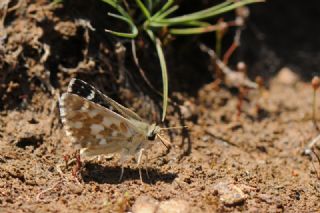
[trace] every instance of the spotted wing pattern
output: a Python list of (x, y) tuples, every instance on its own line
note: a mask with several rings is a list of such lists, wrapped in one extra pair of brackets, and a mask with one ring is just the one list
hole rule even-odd
[(131, 143), (133, 138), (141, 133), (131, 121), (112, 111), (100, 105), (78, 95), (68, 92), (62, 95), (59, 102), (60, 106), (60, 116), (67, 134), (71, 139), (72, 143), (79, 148), (85, 148), (90, 151), (93, 155), (114, 153), (115, 152), (119, 152)]
[(89, 84), (79, 79), (73, 78), (70, 82), (68, 88), (68, 93), (70, 93), (75, 94), (88, 100), (95, 103), (110, 109), (114, 111), (124, 117), (128, 119), (133, 120), (142, 121), (142, 120), (139, 115), (138, 115), (134, 112), (118, 103), (109, 97), (105, 95), (97, 89)]

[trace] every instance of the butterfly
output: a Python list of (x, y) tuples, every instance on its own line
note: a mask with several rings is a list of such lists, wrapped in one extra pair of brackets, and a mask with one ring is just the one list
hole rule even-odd
[(123, 162), (130, 156), (135, 156), (138, 165), (140, 179), (142, 183), (141, 165), (140, 165), (142, 156), (145, 150), (149, 149), (158, 138), (168, 148), (171, 143), (160, 135), (161, 130), (172, 129), (170, 128), (161, 128), (155, 124), (150, 124), (146, 122), (138, 115), (134, 112), (118, 103), (89, 84), (81, 80), (73, 78), (69, 83), (67, 92), (62, 94), (59, 100), (60, 115), (66, 134), (71, 140), (75, 147), (80, 149), (80, 153), (81, 157), (90, 157), (118, 153), (120, 154), (121, 172), (119, 181), (122, 180), (124, 172)]

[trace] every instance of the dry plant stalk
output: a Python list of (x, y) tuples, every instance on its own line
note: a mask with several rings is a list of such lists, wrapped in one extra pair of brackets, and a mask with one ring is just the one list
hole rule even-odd
[(319, 131), (319, 128), (317, 124), (316, 117), (316, 94), (318, 87), (319, 89), (320, 83), (320, 78), (317, 76), (313, 77), (313, 78), (311, 82), (313, 89), (313, 93), (312, 110), (312, 117), (313, 123), (316, 129)]
[(251, 89), (257, 89), (258, 85), (247, 77), (244, 72), (237, 72), (233, 70), (230, 68), (219, 59), (216, 54), (215, 51), (209, 48), (205, 45), (204, 44), (200, 44), (200, 48), (203, 52), (207, 52), (208, 54), (217, 65), (223, 73), (225, 77), (224, 82), (227, 86), (232, 87), (238, 87), (236, 88), (245, 87)]

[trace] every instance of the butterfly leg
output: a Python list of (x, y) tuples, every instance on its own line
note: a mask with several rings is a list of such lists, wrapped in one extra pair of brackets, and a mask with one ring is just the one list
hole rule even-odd
[(145, 167), (147, 178), (150, 179), (150, 177), (148, 171), (147, 162), (148, 164), (148, 155), (146, 152), (145, 157), (146, 155)]
[(139, 172), (140, 180), (142, 184), (143, 182), (141, 169), (141, 166), (140, 165), (143, 153), (145, 150), (142, 148), (141, 148), (137, 157), (137, 161)]
[(121, 173), (120, 175), (119, 182), (122, 180), (124, 172), (124, 167), (123, 165), (125, 161), (126, 160), (128, 155), (128, 151), (127, 149), (123, 149), (121, 153), (120, 161), (121, 167)]
[(123, 177), (124, 171), (124, 167), (125, 166), (121, 165), (121, 172), (119, 180), (119, 182), (121, 182)]

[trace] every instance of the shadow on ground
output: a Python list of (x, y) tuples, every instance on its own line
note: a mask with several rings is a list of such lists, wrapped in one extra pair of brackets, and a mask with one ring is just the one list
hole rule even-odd
[[(122, 181), (119, 181), (121, 170), (121, 166), (104, 166), (94, 163), (86, 163), (85, 168), (82, 172), (82, 177), (85, 183), (91, 182), (92, 181), (101, 184), (121, 184), (121, 182), (128, 180), (136, 180), (140, 181), (139, 174), (139, 168), (131, 168), (125, 167), (124, 173)], [(145, 169), (142, 169), (143, 183), (154, 184), (160, 181), (167, 183), (172, 183), (177, 176), (177, 174), (173, 173), (163, 173), (156, 169), (152, 169), (148, 168), (148, 173), (150, 178), (149, 180), (146, 174)]]

